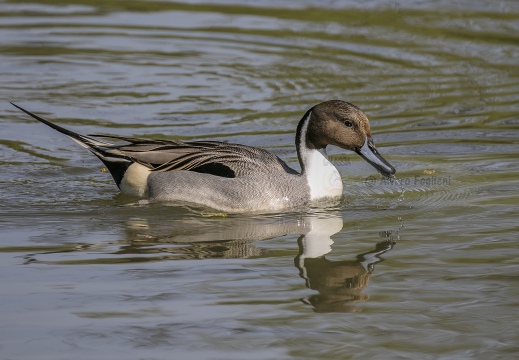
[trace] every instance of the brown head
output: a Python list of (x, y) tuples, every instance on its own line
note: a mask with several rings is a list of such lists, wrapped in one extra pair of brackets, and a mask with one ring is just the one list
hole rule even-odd
[[(383, 175), (388, 177), (394, 175), (396, 171), (378, 152), (373, 142), (368, 118), (358, 107), (348, 102), (337, 100), (331, 100), (316, 105), (308, 111), (300, 122), (298, 128), (298, 135), (303, 137), (303, 131), (306, 137), (305, 142), (306, 148), (323, 149), (328, 145), (332, 145), (356, 152), (379, 171)], [(297, 144), (301, 144), (300, 139), (296, 139)]]

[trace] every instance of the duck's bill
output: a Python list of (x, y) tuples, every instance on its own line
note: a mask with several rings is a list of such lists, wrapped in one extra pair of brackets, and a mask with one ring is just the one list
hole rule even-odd
[(386, 177), (392, 177), (396, 172), (395, 168), (384, 159), (378, 152), (372, 140), (369, 140), (366, 136), (365, 144), (361, 147), (356, 149), (356, 152), (377, 170), (381, 174)]

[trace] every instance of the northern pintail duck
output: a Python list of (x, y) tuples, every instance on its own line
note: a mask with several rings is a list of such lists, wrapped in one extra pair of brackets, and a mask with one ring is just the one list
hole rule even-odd
[[(356, 152), (384, 176), (389, 177), (395, 173), (395, 169), (379, 153), (374, 145), (367, 116), (356, 105), (338, 100), (331, 100), (316, 105), (307, 111), (299, 122), (296, 132), (296, 149), (301, 168), (300, 173), (291, 168), (277, 156), (263, 149), (237, 144), (214, 141), (199, 141), (187, 142), (145, 139), (121, 136), (103, 135), (81, 135), (54, 124), (14, 104), (13, 105), (35, 119), (68, 136), (73, 140), (89, 150), (105, 164), (122, 193), (149, 199), (153, 201), (165, 201), (203, 205), (224, 212), (278, 211), (300, 208), (324, 199), (341, 199), (343, 189), (342, 179), (336, 167), (330, 162), (326, 152), (327, 145), (334, 145), (344, 149)], [(126, 141), (123, 146), (95, 139), (91, 136)]]

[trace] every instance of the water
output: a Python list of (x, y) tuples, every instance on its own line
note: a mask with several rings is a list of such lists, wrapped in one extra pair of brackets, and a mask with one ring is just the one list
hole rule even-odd
[[(0, 359), (367, 359), (513, 359), (519, 351), (517, 209), (518, 189), (519, 6), (513, 1), (364, 2), (304, 1), (236, 2), (74, 1), (0, 2), (0, 125)], [(330, 148), (331, 157), (343, 175), (345, 200), (334, 208), (298, 213), (247, 216), (219, 214), (208, 210), (169, 204), (145, 204), (121, 195), (96, 158), (58, 133), (39, 125), (7, 103), (12, 101), (83, 134), (101, 133), (186, 140), (210, 138), (264, 147), (298, 168), (293, 140), (296, 124), (310, 106), (334, 97), (353, 102), (368, 113), (378, 150), (397, 168), (398, 183), (383, 180), (357, 155)]]

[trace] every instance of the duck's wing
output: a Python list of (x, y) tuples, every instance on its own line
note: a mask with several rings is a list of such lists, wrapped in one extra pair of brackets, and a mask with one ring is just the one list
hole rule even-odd
[(226, 177), (237, 177), (259, 172), (268, 173), (279, 171), (297, 174), (297, 172), (276, 156), (266, 150), (238, 144), (232, 144), (216, 141), (203, 141), (185, 142), (162, 140), (143, 139), (128, 137), (97, 134), (92, 136), (122, 140), (130, 143), (125, 145), (113, 146), (120, 152), (140, 163), (145, 164), (155, 171), (170, 171), (181, 170), (205, 173)]

